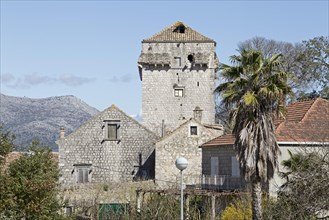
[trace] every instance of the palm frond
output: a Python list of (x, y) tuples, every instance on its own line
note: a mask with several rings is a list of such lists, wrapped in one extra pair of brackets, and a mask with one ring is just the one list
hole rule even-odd
[(230, 120), (233, 125), (233, 131), (236, 140), (234, 146), (237, 152), (242, 172), (246, 178), (258, 178), (266, 180), (272, 177), (277, 165), (277, 161), (279, 153), (279, 148), (275, 136), (275, 128), (271, 117), (275, 111), (283, 115), (283, 105), (281, 105), (283, 99), (291, 90), (287, 83), (287, 74), (280, 70), (281, 64), (281, 53), (266, 59), (260, 51), (250, 50), (242, 50), (239, 55), (230, 56), (233, 66), (225, 65), (221, 65), (221, 74), (227, 81), (217, 87), (215, 91), (221, 94), (224, 106), (234, 106), (230, 113)]

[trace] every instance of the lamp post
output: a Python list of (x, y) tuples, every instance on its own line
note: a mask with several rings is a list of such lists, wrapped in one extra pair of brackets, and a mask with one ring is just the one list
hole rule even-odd
[(181, 182), (181, 214), (180, 212), (181, 216), (181, 220), (185, 219), (184, 218), (184, 214), (183, 211), (184, 207), (183, 190), (183, 173), (182, 171), (187, 168), (188, 162), (184, 157), (179, 157), (176, 161), (175, 163), (176, 167), (180, 170)]

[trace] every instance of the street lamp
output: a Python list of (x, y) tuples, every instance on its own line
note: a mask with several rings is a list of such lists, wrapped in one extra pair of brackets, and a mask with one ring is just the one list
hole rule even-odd
[(184, 218), (183, 209), (184, 208), (183, 205), (184, 201), (183, 200), (183, 173), (182, 171), (187, 168), (188, 162), (184, 157), (179, 157), (176, 161), (175, 163), (176, 167), (180, 170), (181, 180), (181, 220), (185, 219)]

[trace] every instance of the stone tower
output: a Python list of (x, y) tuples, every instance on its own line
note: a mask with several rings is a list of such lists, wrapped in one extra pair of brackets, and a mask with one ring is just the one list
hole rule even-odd
[(216, 73), (218, 65), (218, 60), (215, 53), (216, 42), (210, 38), (206, 37), (187, 26), (181, 22), (176, 23), (164, 29), (158, 33), (142, 41), (142, 50), (138, 62), (139, 73), (142, 84), (142, 108), (143, 124), (157, 134), (162, 136), (170, 132), (177, 127), (190, 118), (195, 118), (204, 124), (215, 124), (215, 107), (214, 90)]

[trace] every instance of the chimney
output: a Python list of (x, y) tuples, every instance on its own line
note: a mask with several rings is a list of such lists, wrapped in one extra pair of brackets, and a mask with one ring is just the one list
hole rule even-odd
[(64, 139), (65, 135), (65, 131), (64, 127), (60, 127), (60, 139)]
[(194, 115), (194, 119), (199, 122), (201, 123), (202, 119), (202, 112), (203, 110), (199, 107), (197, 105), (193, 111)]

